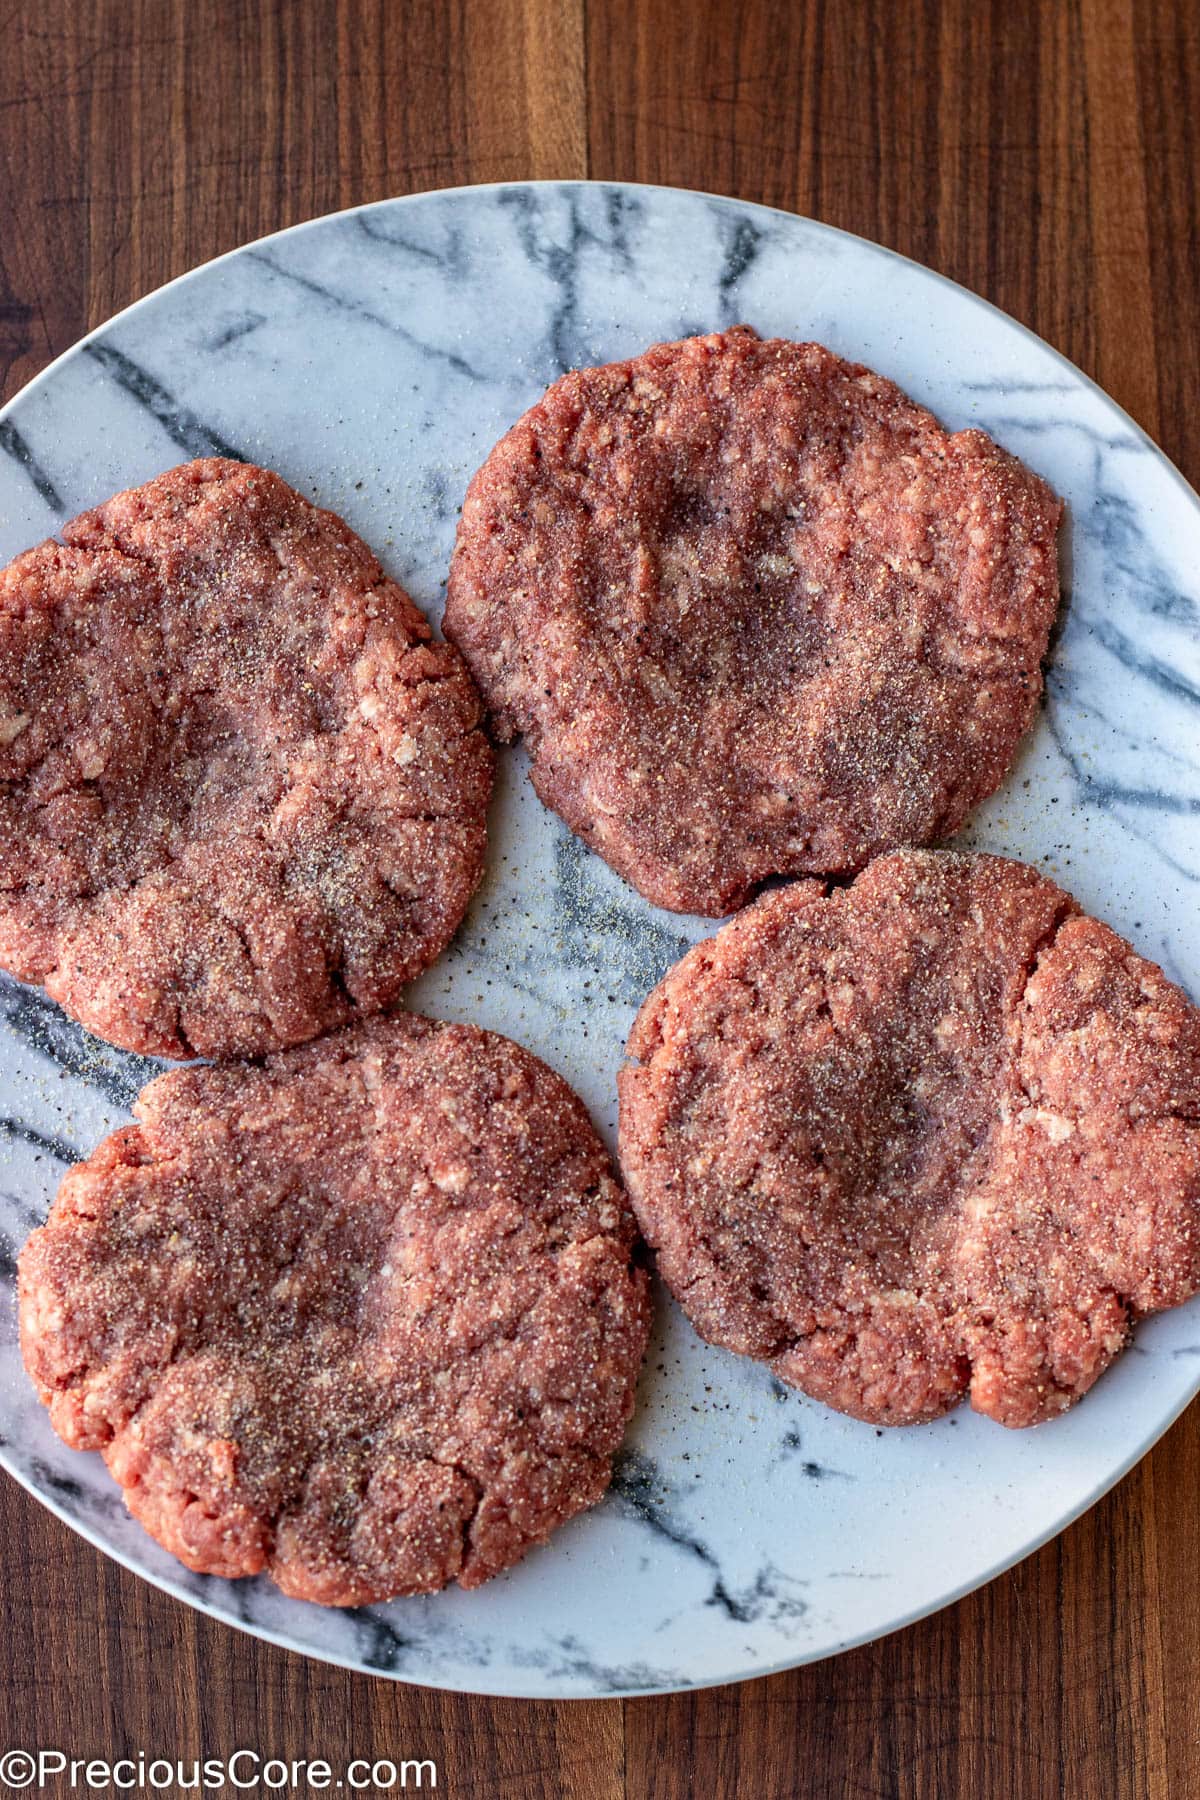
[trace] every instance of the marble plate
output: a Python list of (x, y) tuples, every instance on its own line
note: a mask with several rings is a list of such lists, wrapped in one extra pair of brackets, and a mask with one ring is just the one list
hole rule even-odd
[[(1060, 356), (976, 297), (885, 250), (808, 221), (720, 198), (644, 187), (574, 184), (483, 188), (418, 196), (326, 218), (226, 256), (136, 305), (67, 353), (17, 398), (0, 420), (0, 560), (49, 533), (69, 514), (185, 458), (220, 451), (263, 462), (349, 520), (433, 617), (439, 613), (456, 515), (467, 480), (497, 435), (565, 368), (631, 354), (651, 342), (745, 319), (764, 332), (818, 339), (894, 378), (953, 428), (979, 424), (1042, 472), (1069, 503), (1064, 556), (1070, 584), (1040, 722), (1003, 792), (978, 815), (967, 841), (1034, 860), (1200, 993), (1195, 881), (1200, 874), (1200, 501), (1130, 420)], [(12, 1299), (14, 1255), (45, 1210), (63, 1166), (120, 1121), (152, 1066), (92, 1041), (40, 994), (7, 981), (0, 989), (0, 1456), (8, 1470), (81, 1534), (160, 1587), (215, 1616), (309, 1654), (406, 1680), (494, 1694), (573, 1696), (669, 1690), (757, 1675), (872, 1639), (974, 1587), (1044, 1542), (1115, 1482), (1175, 1418), (1200, 1385), (1200, 1303), (1152, 1322), (1083, 1404), (1059, 1422), (1013, 1435), (963, 1409), (933, 1426), (883, 1434), (782, 1389), (765, 1371), (702, 1344), (663, 1295), (637, 1411), (609, 1498), (516, 1570), (481, 1589), (338, 1614), (284, 1599), (266, 1582), (192, 1577), (131, 1523), (101, 1462), (60, 1445), (21, 1372)], [(683, 949), (712, 926), (655, 911), (579, 845), (535, 799), (520, 752), (503, 755), (488, 877), (453, 948), (410, 992), (413, 1006), (508, 1032), (549, 1060), (580, 1090), (611, 1140), (620, 1049), (640, 999)]]

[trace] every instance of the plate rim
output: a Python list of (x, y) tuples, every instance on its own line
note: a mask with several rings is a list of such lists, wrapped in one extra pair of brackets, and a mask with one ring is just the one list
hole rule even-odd
[[(881, 1628), (872, 1627), (809, 1653), (791, 1653), (763, 1666), (664, 1684), (632, 1684), (627, 1688), (566, 1689), (558, 1676), (526, 1686), (439, 1680), (402, 1670), (375, 1667), (333, 1650), (313, 1647), (281, 1631), (236, 1616), (187, 1591), (182, 1582), (136, 1565), (131, 1555), (103, 1540), (93, 1525), (72, 1516), (59, 1500), (35, 1486), (27, 1474), (11, 1465), (5, 1444), (0, 1442), (0, 1466), (20, 1487), (86, 1543), (161, 1593), (224, 1625), (286, 1651), (369, 1678), (439, 1691), (544, 1702), (611, 1700), (688, 1693), (777, 1675), (878, 1642), (956, 1604), (1045, 1547), (1111, 1492), (1171, 1429), (1200, 1393), (1200, 1368), (1190, 1387), (1138, 1442), (1117, 1467), (1019, 1549), (930, 1602), (913, 1607)], [(991, 314), (1051, 358), (1122, 423), (1142, 449), (1149, 451), (1200, 516), (1200, 492), (1130, 413), (1074, 362), (1030, 327), (966, 285), (889, 246), (803, 213), (701, 188), (590, 177), (492, 181), (430, 188), (354, 204), (313, 216), (239, 244), (184, 271), (142, 295), (85, 332), (26, 382), (0, 409), (0, 425), (92, 343), (143, 308), (252, 249), (289, 239), (342, 219), (435, 199), (525, 191), (554, 192), (600, 189), (710, 201), (807, 227), (818, 234), (906, 266)]]

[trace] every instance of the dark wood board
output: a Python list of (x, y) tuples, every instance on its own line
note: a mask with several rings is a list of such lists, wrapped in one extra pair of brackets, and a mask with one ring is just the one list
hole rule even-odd
[[(1184, 0), (507, 0), (17, 0), (0, 22), (0, 390), (5, 399), (90, 326), (194, 264), (259, 235), (341, 206), (431, 187), (502, 179), (591, 175), (708, 188), (799, 211), (890, 245), (970, 286), (1032, 327), (1096, 378), (1200, 483), (1200, 4)], [(0, 1480), (0, 1742), (89, 1754), (224, 1755), (241, 1744), (284, 1757), (432, 1756), (444, 1795), (512, 1800), (772, 1800), (832, 1796), (1179, 1800), (1200, 1793), (1200, 1613), (1190, 1587), (1200, 1563), (1200, 1415), (1194, 1407), (1118, 1490), (1037, 1556), (956, 1606), (876, 1645), (792, 1674), (678, 1698), (552, 1705), (450, 1696), (349, 1674), (272, 1649), (193, 1614), (91, 1551), (8, 1480)]]

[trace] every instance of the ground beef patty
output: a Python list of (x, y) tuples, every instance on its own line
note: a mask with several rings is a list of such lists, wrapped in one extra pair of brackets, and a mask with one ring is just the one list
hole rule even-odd
[(60, 1434), (72, 1447), (100, 1450), (143, 1526), (193, 1570), (235, 1577), (266, 1571), (287, 1594), (338, 1606), (487, 1580), (603, 1493), (632, 1402), (649, 1323), (646, 1275), (630, 1261), (636, 1231), (628, 1204), (580, 1101), (544, 1064), (504, 1037), (412, 1016), (368, 1023), (252, 1066), (176, 1070), (146, 1087), (135, 1109), (142, 1124), (119, 1131), (65, 1178), (47, 1225), (32, 1235), (20, 1259), (20, 1329), (25, 1362)]
[(499, 737), (526, 734), (540, 797), (651, 901), (676, 910), (721, 915), (770, 874), (854, 870), (879, 851), (948, 835), (1002, 779), (1038, 703), (1041, 664), (1058, 599), (1056, 534), (1061, 508), (1044, 483), (975, 429), (951, 436), (892, 384), (816, 345), (763, 340), (745, 328), (656, 347), (629, 362), (569, 373), (499, 442), (468, 489), (452, 567), (445, 627), (482, 686)]
[(845, 890), (804, 882), (770, 894), (684, 958), (646, 1001), (629, 1041), (635, 1064), (621, 1074), (621, 1160), (635, 1208), (671, 1288), (704, 1338), (768, 1362), (780, 1376), (834, 1407), (882, 1425), (935, 1418), (967, 1393), (974, 1407), (1009, 1426), (1036, 1424), (1073, 1404), (1124, 1346), (1133, 1319), (1188, 1300), (1200, 1284), (1200, 1014), (1160, 970), (1027, 865), (981, 856), (902, 851), (875, 861)]
[(492, 767), (477, 695), (457, 652), (438, 643), (409, 599), (341, 520), (312, 506), (270, 471), (209, 459), (182, 466), (83, 515), (0, 573), (0, 963), (22, 979), (39, 982), (87, 1027), (124, 1048), (167, 1056), (261, 1054), (379, 1009), (436, 957), (454, 931), (481, 872)]

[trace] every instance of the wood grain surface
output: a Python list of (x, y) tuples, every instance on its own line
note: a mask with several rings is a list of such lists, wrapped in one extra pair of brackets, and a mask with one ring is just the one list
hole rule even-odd
[[(756, 0), (84, 0), (17, 0), (0, 24), (0, 377), (6, 398), (93, 324), (198, 262), (259, 235), (340, 206), (431, 187), (499, 179), (590, 175), (704, 187), (793, 209), (890, 245), (967, 284), (1038, 331), (1104, 385), (1200, 485), (1200, 6), (1193, 0)], [(259, 1644), (189, 1612), (91, 1551), (8, 1480), (0, 1478), (0, 1740), (85, 1754), (223, 1755), (242, 1744), (283, 1756), (432, 1756), (443, 1795), (511, 1800), (777, 1800), (826, 1796), (1190, 1798), (1200, 1794), (1200, 1612), (1191, 1587), (1200, 1566), (1200, 1413), (1194, 1407), (1118, 1490), (1039, 1555), (958, 1605), (872, 1647), (788, 1675), (678, 1698), (553, 1705), (447, 1696), (344, 1673)]]

